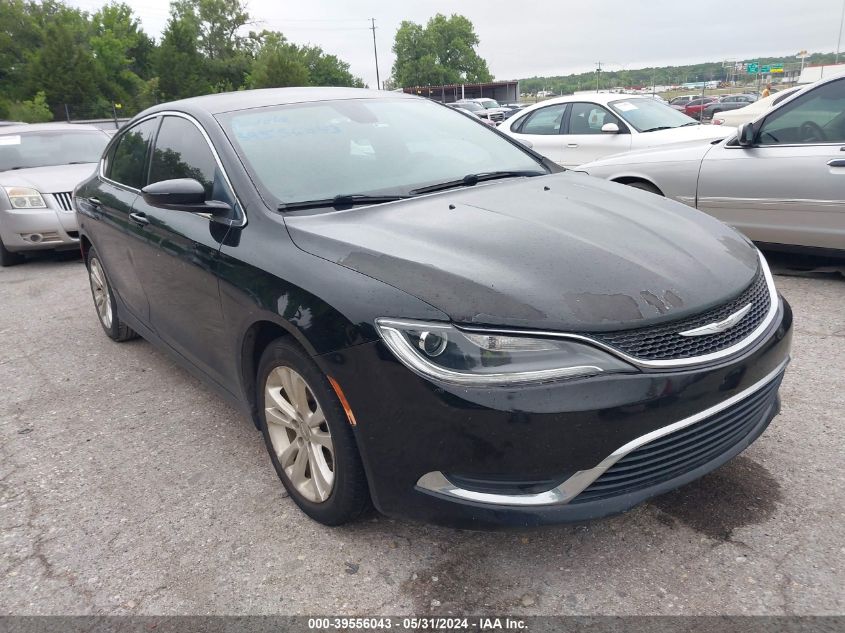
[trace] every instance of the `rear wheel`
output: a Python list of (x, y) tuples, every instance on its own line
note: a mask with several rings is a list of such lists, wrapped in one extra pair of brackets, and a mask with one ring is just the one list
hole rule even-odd
[(9, 251), (0, 238), (0, 267), (6, 267), (15, 265), (20, 263), (24, 260), (21, 254)]
[(89, 275), (89, 281), (99, 322), (107, 335), (113, 340), (120, 342), (136, 338), (137, 334), (118, 317), (116, 301), (110, 288), (105, 270), (99, 257), (95, 250), (90, 248), (86, 262)]
[(260, 426), (274, 468), (294, 502), (311, 518), (326, 525), (339, 525), (355, 519), (369, 507), (369, 496), (366, 479), (352, 429), (345, 413), (327, 378), (310, 357), (291, 340), (282, 337), (270, 344), (262, 355), (257, 379)]
[(663, 196), (662, 192), (658, 188), (652, 184), (647, 182), (641, 181), (634, 181), (626, 183), (629, 186), (658, 195)]

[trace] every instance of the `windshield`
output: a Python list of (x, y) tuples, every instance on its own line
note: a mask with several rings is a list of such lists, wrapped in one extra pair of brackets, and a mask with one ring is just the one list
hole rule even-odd
[(474, 112), (485, 110), (482, 106), (476, 103), (469, 102), (467, 103), (462, 103), (456, 104), (459, 108)]
[(290, 203), (352, 195), (407, 195), (413, 190), (439, 183), (461, 179), (470, 174), (507, 171), (548, 171), (537, 159), (483, 124), (441, 105), (422, 99), (388, 98), (327, 101), (266, 107), (227, 113), (218, 117), (262, 193), (269, 194), (276, 203)]
[(23, 132), (15, 134), (0, 135), (0, 171), (77, 163), (93, 163), (98, 162), (109, 139), (107, 135), (100, 131), (87, 130), (73, 131), (62, 130), (59, 131)]
[(499, 108), (500, 107), (497, 101), (496, 101), (492, 99), (484, 99), (486, 100), (481, 101), (482, 106), (487, 109)]
[(632, 99), (609, 102), (610, 108), (639, 132), (645, 132), (680, 127), (685, 125), (698, 124), (698, 122), (679, 111), (663, 103), (650, 99)]

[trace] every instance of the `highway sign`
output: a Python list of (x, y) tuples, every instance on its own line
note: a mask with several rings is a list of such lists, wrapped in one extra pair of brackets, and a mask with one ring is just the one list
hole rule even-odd
[(759, 71), (759, 67), (758, 62), (749, 62), (746, 67), (747, 71), (747, 73), (751, 74), (755, 74)]
[(773, 73), (782, 73), (784, 72), (784, 68), (782, 64), (772, 64), (770, 68), (770, 72)]

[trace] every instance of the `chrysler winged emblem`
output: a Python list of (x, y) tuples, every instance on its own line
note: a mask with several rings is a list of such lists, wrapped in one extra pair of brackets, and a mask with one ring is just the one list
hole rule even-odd
[(752, 304), (749, 303), (737, 311), (720, 321), (714, 322), (697, 328), (677, 333), (682, 336), (689, 337), (707, 336), (723, 332), (733, 327), (741, 321), (748, 313), (752, 308)]

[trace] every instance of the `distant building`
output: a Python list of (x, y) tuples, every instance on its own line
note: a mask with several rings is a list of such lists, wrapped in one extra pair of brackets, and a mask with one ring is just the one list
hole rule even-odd
[(504, 82), (495, 82), (454, 84), (438, 86), (419, 86), (402, 88), (402, 91), (408, 94), (413, 94), (426, 97), (445, 103), (451, 103), (463, 99), (469, 99), (486, 97), (494, 99), (500, 103), (514, 103), (519, 101), (520, 94), (518, 81), (506, 81)]
[(812, 83), (821, 79), (845, 75), (845, 64), (839, 64), (837, 65), (828, 65), (806, 66), (802, 70), (798, 79), (798, 84), (803, 84)]

